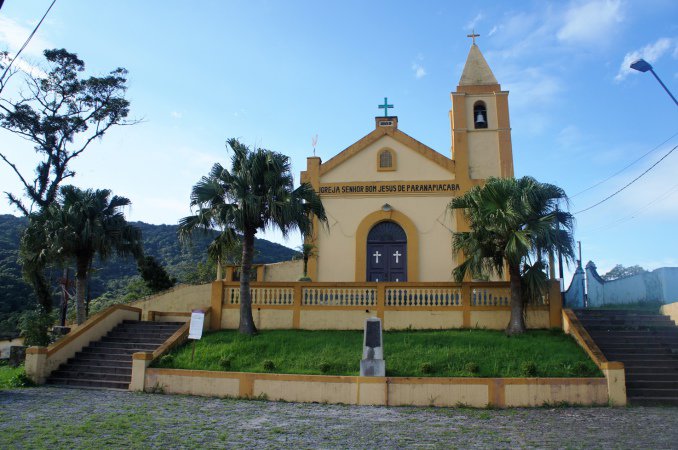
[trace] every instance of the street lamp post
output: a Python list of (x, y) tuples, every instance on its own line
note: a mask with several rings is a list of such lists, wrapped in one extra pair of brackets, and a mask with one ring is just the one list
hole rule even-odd
[(678, 107), (678, 102), (674, 96), (664, 84), (656, 73), (653, 69), (652, 65), (643, 59), (639, 59), (630, 64), (630, 67), (633, 69), (644, 73), (645, 72), (650, 71), (664, 89), (672, 99)]

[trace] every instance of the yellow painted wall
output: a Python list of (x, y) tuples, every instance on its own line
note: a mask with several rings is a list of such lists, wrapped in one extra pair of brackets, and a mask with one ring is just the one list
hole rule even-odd
[(499, 136), (495, 131), (479, 130), (474, 130), (470, 129), (468, 132), (469, 154), (469, 171), (471, 179), (485, 179), (494, 176), (498, 176), (501, 174), (499, 152)]
[(358, 226), (363, 219), (370, 214), (381, 209), (383, 204), (388, 203), (395, 210), (407, 216), (415, 225), (419, 238), (419, 281), (452, 281), (453, 260), (451, 246), (451, 231), (456, 229), (453, 218), (447, 207), (451, 198), (446, 196), (402, 196), (395, 197), (367, 196), (353, 196), (349, 199), (332, 197), (323, 198), (329, 221), (329, 230), (319, 229), (317, 243), (318, 250), (318, 281), (355, 281), (355, 260), (356, 246), (355, 239)]
[(300, 313), (300, 328), (309, 330), (338, 329), (359, 330), (364, 328), (365, 319), (376, 316), (376, 311), (364, 310), (333, 310), (329, 311), (315, 310), (302, 310)]
[(410, 327), (416, 329), (440, 329), (459, 328), (463, 327), (463, 311), (390, 311), (388, 310), (384, 312), (384, 329), (391, 330), (404, 329)]
[[(454, 178), (454, 174), (389, 136), (385, 135), (349, 159), (320, 177), (320, 183), (363, 181), (368, 182), (375, 181), (431, 180), (449, 180)], [(384, 148), (389, 148), (395, 152), (397, 160), (397, 169), (393, 171), (377, 171), (377, 153)]]
[(267, 380), (255, 379), (253, 387), (253, 394), (255, 397), (265, 394), (269, 400), (279, 400), (299, 402), (309, 402), (354, 404), (356, 397), (356, 384), (345, 382), (320, 382), (306, 381), (276, 380)]
[[(470, 311), (470, 328), (504, 329), (508, 324), (510, 317), (510, 310), (497, 310), (493, 311)], [(550, 323), (549, 312), (546, 308), (545, 310), (528, 310), (526, 324), (528, 328), (550, 328)]]
[(142, 309), (142, 316), (145, 320), (149, 311), (178, 312), (189, 312), (193, 309), (205, 308), (210, 306), (211, 290), (211, 283), (199, 285), (180, 285), (172, 289), (133, 303), (132, 306)]
[(389, 385), (389, 405), (398, 406), (403, 405), (426, 406), (455, 406), (461, 404), (474, 407), (487, 407), (489, 400), (487, 384), (453, 384), (449, 383), (433, 384), (428, 383), (424, 384), (404, 383), (394, 383)]
[(265, 265), (264, 274), (264, 281), (274, 282), (297, 281), (303, 276), (303, 260), (292, 260), (283, 262)]
[(563, 402), (574, 404), (607, 404), (607, 391), (605, 381), (600, 379), (485, 379), (459, 378), (399, 378), (302, 375), (267, 374), (160, 369), (146, 369), (145, 390), (161, 389), (168, 394), (187, 394), (209, 396), (265, 397), (272, 400), (370, 405), (457, 406), (461, 404), (476, 407), (485, 407), (489, 404), (497, 407), (514, 406), (538, 406)]
[(260, 309), (253, 306), (253, 317), (255, 325), (258, 329), (289, 329), (293, 328), (293, 310), (269, 309)]
[(148, 369), (146, 373), (146, 390), (163, 389), (166, 393), (181, 394), (186, 394), (215, 397), (238, 397), (240, 382), (238, 378), (232, 378), (193, 376), (182, 376), (163, 374), (161, 370), (153, 369)]
[(678, 324), (678, 302), (667, 304), (662, 305), (661, 309), (661, 313), (665, 315), (668, 315), (674, 322)]
[(605, 383), (597, 381), (584, 384), (559, 384), (551, 382), (542, 384), (537, 379), (534, 383), (526, 384), (509, 384), (505, 386), (505, 401), (507, 407), (520, 406), (541, 406), (546, 403), (551, 404), (563, 403), (587, 405), (602, 404), (606, 404), (608, 399), (607, 387)]

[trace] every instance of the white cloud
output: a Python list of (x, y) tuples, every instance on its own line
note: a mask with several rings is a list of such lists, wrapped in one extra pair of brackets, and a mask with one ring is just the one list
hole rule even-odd
[(610, 38), (616, 26), (623, 21), (624, 17), (622, 10), (622, 4), (620, 0), (594, 0), (592, 1), (572, 3), (565, 13), (565, 22), (556, 35), (560, 41), (572, 43), (582, 43), (593, 44), (597, 42), (605, 41)]
[[(5, 17), (0, 17), (0, 50), (8, 50), (10, 59), (19, 50), (33, 30), (20, 24), (13, 20)], [(20, 58), (13, 63), (13, 67), (20, 70), (35, 76), (43, 77), (47, 74), (37, 66), (28, 61), (32, 58), (41, 55), (44, 49), (53, 47), (51, 43), (41, 38), (38, 31), (29, 44), (23, 51)]]
[(492, 28), (488, 33), (488, 37), (493, 35), (498, 31), (498, 27), (496, 25), (492, 27)]
[[(11, 52), (15, 52), (19, 50), (32, 31), (32, 28), (26, 27), (7, 17), (0, 17), (0, 45), (5, 46)], [(25, 54), (34, 55), (40, 55), (45, 48), (51, 48), (52, 46), (49, 42), (40, 37), (39, 30), (24, 51)]]
[(670, 52), (673, 48), (673, 58), (678, 57), (678, 40), (667, 38), (660, 38), (655, 42), (647, 45), (640, 49), (629, 52), (625, 55), (620, 67), (619, 71), (615, 78), (616, 81), (622, 81), (629, 73), (636, 72), (630, 68), (630, 64), (636, 60), (641, 58), (652, 64), (662, 57), (665, 53)]
[(473, 30), (476, 26), (484, 17), (483, 13), (479, 12), (471, 21), (466, 24), (465, 28), (469, 30)]
[(419, 64), (417, 63), (413, 63), (411, 67), (413, 71), (416, 78), (419, 79), (423, 78), (426, 74), (425, 68)]
[(171, 112), (171, 117), (175, 119), (181, 119), (183, 116), (184, 115), (180, 112), (174, 111)]

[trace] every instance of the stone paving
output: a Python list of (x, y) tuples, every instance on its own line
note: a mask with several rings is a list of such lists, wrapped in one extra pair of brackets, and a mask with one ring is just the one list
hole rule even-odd
[(587, 408), (569, 407), (494, 410), (459, 408), (367, 407), (318, 404), (306, 404), (134, 393), (108, 390), (87, 390), (42, 387), (36, 388), (0, 391), (0, 448), (238, 448), (339, 448), (343, 449), (394, 448), (638, 448), (652, 449), (678, 448), (678, 407)]

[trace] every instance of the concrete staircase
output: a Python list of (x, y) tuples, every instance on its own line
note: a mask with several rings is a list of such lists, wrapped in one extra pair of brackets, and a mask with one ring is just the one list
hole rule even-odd
[(75, 387), (90, 388), (128, 389), (131, 380), (132, 364), (132, 353), (154, 351), (182, 326), (182, 322), (154, 322), (132, 321), (127, 320), (117, 326), (99, 341), (93, 342), (83, 349), (52, 373), (47, 380), (46, 384)]
[(669, 317), (656, 313), (627, 310), (575, 310), (577, 317), (609, 361), (621, 361), (625, 366), (627, 397), (631, 405), (678, 405), (678, 328)]

